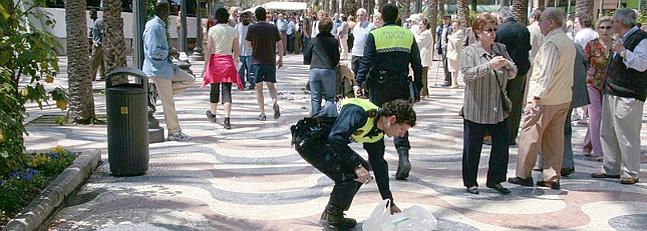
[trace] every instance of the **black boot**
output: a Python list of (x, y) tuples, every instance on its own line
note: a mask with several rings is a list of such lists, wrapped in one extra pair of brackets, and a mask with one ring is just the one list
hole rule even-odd
[(227, 129), (231, 129), (230, 118), (231, 117), (225, 117), (224, 122), (224, 128)]
[(398, 180), (405, 180), (408, 178), (410, 170), (411, 170), (411, 165), (409, 159), (409, 150), (405, 148), (397, 148), (397, 152), (399, 157), (399, 161), (398, 166), (395, 177)]
[(333, 205), (330, 204), (326, 206), (325, 215), (326, 223), (325, 221), (325, 226), (329, 227), (330, 228), (335, 228), (339, 230), (349, 229), (354, 228), (357, 224), (356, 220), (351, 218), (345, 218), (342, 210)]

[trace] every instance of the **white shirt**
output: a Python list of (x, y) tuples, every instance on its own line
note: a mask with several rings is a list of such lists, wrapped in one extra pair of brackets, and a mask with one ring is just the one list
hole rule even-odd
[(247, 25), (246, 26), (241, 23), (236, 24), (236, 29), (238, 36), (239, 40), (239, 44), (240, 56), (251, 56), (253, 51), (252, 47), (248, 45), (246, 40), (245, 40), (250, 25), (252, 25), (251, 23)]
[(587, 47), (585, 46), (589, 43), (588, 42), (598, 37), (598, 34), (593, 29), (589, 28), (584, 28), (576, 33), (574, 40), (574, 42), (578, 44), (583, 47)]
[[(647, 69), (647, 39), (642, 39), (638, 44), (633, 51), (633, 52), (627, 49), (625, 52), (625, 56), (623, 59), (624, 64), (629, 68), (632, 68), (640, 72), (645, 72)], [(630, 35), (640, 29), (636, 25), (626, 33), (620, 40), (620, 41), (624, 43), (624, 40)]]
[(531, 63), (533, 63), (533, 61), (541, 46), (543, 42), (543, 36), (537, 22), (535, 22), (527, 27), (529, 31), (530, 35), (531, 50), (530, 51), (529, 58)]
[(210, 28), (208, 34), (210, 40), (211, 40), (212, 47), (211, 54), (218, 54), (233, 55), (233, 42), (238, 36), (236, 29), (232, 27), (227, 24), (220, 23)]
[(313, 22), (311, 37), (312, 38), (316, 37), (319, 32), (318, 26), (319, 24), (319, 20), (317, 20)]
[(362, 57), (364, 53), (364, 48), (369, 32), (375, 28), (374, 24), (371, 23), (367, 21), (365, 21), (356, 24), (352, 32), (354, 39), (353, 46), (351, 54), (354, 56), (357, 56)]

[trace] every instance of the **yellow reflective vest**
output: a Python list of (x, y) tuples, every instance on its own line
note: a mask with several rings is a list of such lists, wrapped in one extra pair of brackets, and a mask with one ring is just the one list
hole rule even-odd
[(375, 121), (379, 107), (372, 103), (367, 99), (355, 98), (348, 98), (341, 101), (342, 106), (349, 104), (351, 104), (359, 106), (366, 111), (369, 115), (365, 124), (354, 133), (351, 137), (352, 140), (357, 143), (374, 143), (380, 141), (384, 137), (384, 133), (380, 132), (378, 135), (372, 136), (367, 136), (373, 128), (375, 124)]
[(372, 34), (375, 41), (376, 52), (379, 53), (398, 51), (410, 53), (412, 45), (414, 41), (414, 37), (412, 32), (407, 29), (397, 26), (385, 26), (374, 30), (369, 33)]

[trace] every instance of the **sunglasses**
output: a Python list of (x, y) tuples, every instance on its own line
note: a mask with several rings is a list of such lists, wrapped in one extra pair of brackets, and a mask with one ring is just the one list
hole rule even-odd
[(598, 29), (610, 29), (613, 27), (609, 26), (602, 26), (598, 27)]

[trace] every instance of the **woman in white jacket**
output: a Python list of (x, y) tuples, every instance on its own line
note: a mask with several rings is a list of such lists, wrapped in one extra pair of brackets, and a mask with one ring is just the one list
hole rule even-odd
[(452, 88), (458, 88), (458, 75), (461, 68), (461, 62), (465, 39), (464, 36), (464, 31), (458, 21), (452, 21), (452, 33), (448, 36), (447, 49), (448, 69), (451, 73), (452, 79)]
[(421, 63), (423, 68), (422, 75), (422, 88), (420, 94), (421, 98), (422, 97), (428, 96), (428, 72), (429, 68), (432, 64), (432, 52), (434, 51), (433, 46), (433, 39), (431, 30), (429, 30), (429, 22), (427, 18), (423, 18), (419, 26), (419, 30), (417, 34), (414, 33), (416, 41), (420, 51)]

